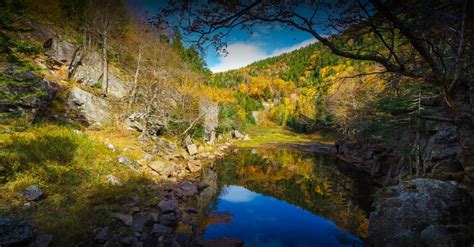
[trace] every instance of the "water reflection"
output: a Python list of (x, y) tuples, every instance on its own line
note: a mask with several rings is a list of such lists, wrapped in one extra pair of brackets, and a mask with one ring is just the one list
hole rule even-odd
[(244, 150), (229, 156), (214, 165), (217, 172), (217, 186), (218, 196), (214, 196), (208, 211), (209, 216), (200, 227), (204, 238), (231, 237), (238, 237), (245, 241), (245, 246), (359, 246), (363, 243), (351, 234), (365, 238), (367, 233), (367, 216), (362, 208), (367, 205), (371, 187), (362, 181), (352, 179), (351, 173), (343, 172), (337, 167), (335, 161), (323, 156), (314, 155), (292, 150), (258, 149), (260, 150)]
[(232, 217), (231, 222), (212, 225), (205, 230), (204, 237), (210, 239), (225, 236), (230, 236), (237, 237), (243, 240), (246, 246), (355, 246), (364, 246), (361, 241), (347, 232), (339, 229), (335, 223), (329, 220), (312, 214), (300, 208), (273, 198), (261, 195), (246, 189), (240, 186), (225, 186), (223, 195), (219, 196), (219, 201), (216, 214), (225, 214), (231, 211)]

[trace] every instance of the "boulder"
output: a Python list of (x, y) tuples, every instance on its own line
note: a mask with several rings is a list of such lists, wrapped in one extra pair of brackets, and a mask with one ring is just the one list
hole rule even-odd
[(160, 208), (161, 213), (168, 213), (176, 211), (177, 207), (178, 209), (178, 204), (176, 200), (164, 200), (166, 201), (161, 201), (158, 205), (159, 210)]
[(145, 118), (146, 114), (142, 112), (133, 112), (127, 119), (125, 123), (127, 129), (136, 131), (141, 132), (145, 129), (145, 124), (146, 126), (146, 130), (148, 135), (152, 136), (156, 136), (160, 135), (162, 131), (165, 127), (166, 125), (164, 121), (162, 121), (160, 117), (155, 115), (151, 115)]
[(197, 187), (193, 183), (187, 182), (184, 183), (179, 186), (181, 187), (179, 187), (182, 192), (183, 195), (188, 196), (192, 196), (198, 193)]
[(217, 102), (212, 101), (208, 98), (202, 97), (199, 102), (199, 109), (200, 113), (203, 117), (203, 125), (205, 133), (209, 141), (209, 135), (217, 128), (218, 122), (219, 106)]
[(69, 65), (75, 57), (80, 47), (73, 44), (65, 40), (60, 40), (57, 38), (52, 38), (50, 39), (44, 43), (43, 47), (48, 49), (45, 53), (46, 57), (47, 55), (51, 61), (58, 64), (64, 64)]
[(197, 148), (196, 144), (190, 144), (192, 145), (187, 145), (186, 147), (188, 151), (189, 155), (193, 155), (197, 154)]
[(33, 40), (38, 42), (42, 44), (46, 42), (48, 40), (55, 37), (56, 33), (52, 27), (48, 25), (43, 25), (43, 24), (37, 21), (31, 19), (25, 18), (23, 18), (18, 22), (22, 25), (28, 28), (28, 32), (14, 32), (14, 35), (17, 35), (20, 40)]
[[(447, 182), (431, 179), (414, 179), (400, 184), (383, 189), (377, 193), (375, 202), (376, 210), (370, 214), (368, 231), (369, 237), (369, 241), (376, 246), (415, 246), (427, 226), (432, 225), (441, 225), (462, 224), (469, 223), (472, 218), (472, 210), (471, 206), (473, 201), (469, 194), (465, 191), (458, 187), (457, 183), (453, 182)], [(426, 232), (423, 236), (430, 236)]]
[(173, 163), (166, 163), (162, 161), (155, 161), (148, 164), (148, 166), (149, 168), (161, 175), (167, 176), (172, 175), (177, 172), (176, 171), (175, 166), (174, 167)]
[(100, 80), (102, 76), (102, 61), (101, 57), (99, 53), (94, 51), (90, 51), (85, 53), (80, 65), (76, 69), (73, 75), (72, 74), (72, 79), (78, 82), (78, 83), (82, 83), (89, 86), (93, 86), (98, 83), (100, 84)]
[(199, 240), (196, 242), (196, 246), (201, 247), (217, 247), (215, 246), (224, 247), (239, 247), (243, 246), (244, 242), (242, 240), (235, 238), (230, 238), (225, 237), (216, 239), (208, 240)]
[(129, 92), (128, 83), (123, 79), (115, 73), (112, 72), (115, 70), (111, 70), (112, 73), (109, 74), (109, 78), (108, 83), (109, 81), (108, 90), (108, 95), (112, 96), (118, 99), (121, 99), (128, 95)]
[(5, 218), (0, 218), (0, 246), (27, 246), (32, 241), (35, 236), (33, 228), (25, 222), (15, 222), (9, 219)]
[(99, 124), (105, 124), (110, 123), (112, 119), (111, 112), (111, 107), (108, 102), (101, 98), (91, 93), (85, 91), (79, 88), (75, 87), (71, 91), (68, 102), (69, 109), (73, 116), (86, 125)]
[(35, 201), (43, 199), (45, 195), (44, 196), (44, 192), (35, 185), (32, 185), (28, 187), (23, 191), (21, 192), (21, 196), (25, 199), (29, 201)]

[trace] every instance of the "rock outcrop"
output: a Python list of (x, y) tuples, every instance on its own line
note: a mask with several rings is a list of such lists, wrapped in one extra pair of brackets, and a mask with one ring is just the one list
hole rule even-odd
[(112, 119), (111, 112), (111, 107), (108, 102), (97, 96), (93, 94), (76, 87), (72, 89), (68, 100), (68, 104), (70, 112), (72, 112), (73, 117), (77, 118), (81, 122), (86, 125), (99, 124), (105, 124), (110, 123)]
[[(383, 142), (373, 140), (364, 144), (349, 139), (339, 140), (336, 144), (337, 152), (342, 160), (352, 163), (357, 167), (371, 175), (378, 183), (386, 185), (392, 185), (397, 183), (399, 177), (403, 177), (411, 172), (409, 170), (408, 162), (403, 162), (407, 165), (400, 165), (400, 160), (403, 155), (396, 147), (390, 146)], [(439, 124), (439, 123), (430, 130), (420, 136), (420, 149), (421, 163), (424, 168), (420, 169), (420, 176), (426, 176), (437, 179), (462, 181), (462, 167), (456, 159), (456, 156), (460, 149), (458, 132), (455, 126), (447, 123)], [(413, 133), (407, 132), (400, 133), (398, 143), (413, 143)], [(412, 172), (416, 173), (414, 166)], [(412, 151), (412, 157), (415, 151)]]
[(24, 67), (16, 64), (8, 63), (0, 63), (0, 72), (3, 83), (0, 84), (0, 112), (10, 113), (23, 115), (33, 120), (44, 114), (59, 89), (59, 85), (41, 78), (32, 71), (24, 71)]
[(199, 104), (199, 108), (200, 112), (203, 116), (203, 125), (206, 136), (209, 141), (210, 139), (211, 133), (217, 128), (218, 122), (219, 106), (217, 102), (214, 102), (204, 97), (200, 99)]
[(159, 116), (155, 115), (146, 116), (146, 114), (142, 112), (134, 112), (127, 118), (125, 124), (127, 128), (127, 129), (142, 132), (146, 130), (148, 136), (159, 136), (164, 128), (165, 128), (166, 124)]
[(377, 193), (375, 202), (376, 210), (370, 214), (369, 223), (369, 241), (375, 246), (415, 246), (420, 239), (424, 239), (426, 245), (435, 246), (448, 246), (448, 243), (457, 242), (462, 245), (462, 237), (456, 234), (448, 234), (444, 231), (441, 240), (446, 242), (431, 244), (428, 242), (433, 240), (430, 236), (439, 235), (440, 230), (435, 232), (433, 229), (448, 228), (454, 225), (461, 225), (470, 223), (473, 211), (472, 206), (473, 200), (467, 192), (458, 187), (457, 182), (444, 182), (439, 180), (429, 179), (416, 179), (383, 189)]

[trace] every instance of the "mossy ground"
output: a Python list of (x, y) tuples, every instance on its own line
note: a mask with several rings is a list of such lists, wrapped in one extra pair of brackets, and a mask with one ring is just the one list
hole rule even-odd
[[(77, 127), (65, 124), (47, 122), (28, 126), (12, 123), (0, 125), (0, 217), (7, 217), (21, 219), (26, 219), (34, 225), (37, 229), (54, 234), (54, 245), (61, 246), (76, 244), (91, 244), (84, 239), (91, 239), (89, 235), (95, 227), (109, 225), (114, 223), (110, 212), (119, 212), (128, 213), (132, 207), (123, 205), (133, 197), (138, 201), (137, 205), (142, 209), (157, 203), (159, 199), (155, 196), (150, 196), (149, 187), (156, 184), (151, 176), (135, 171), (117, 162), (117, 155), (127, 155), (133, 158), (138, 158), (141, 154), (133, 140), (119, 131), (108, 130), (100, 131), (85, 131), (81, 134), (74, 131)], [(30, 209), (24, 209), (25, 200), (18, 194), (31, 184), (38, 185), (48, 196), (43, 200), (34, 203)], [(124, 183), (122, 187), (110, 185), (105, 177), (111, 174), (121, 179)], [(118, 151), (114, 153), (106, 147), (105, 142), (106, 138), (117, 147)]]

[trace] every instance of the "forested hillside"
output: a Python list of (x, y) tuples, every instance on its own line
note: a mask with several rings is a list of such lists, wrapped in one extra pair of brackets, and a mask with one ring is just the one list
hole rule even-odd
[[(388, 150), (395, 153), (382, 155), (378, 162), (394, 159), (411, 166), (392, 168), (389, 163), (379, 171), (386, 181), (390, 181), (392, 176), (418, 176), (431, 171), (431, 157), (426, 157), (431, 150), (425, 140), (439, 129), (441, 122), (432, 120), (450, 116), (439, 92), (430, 85), (417, 80), (399, 77), (389, 73), (384, 73), (382, 68), (374, 63), (344, 58), (335, 55), (320, 43), (316, 43), (289, 53), (259, 61), (240, 69), (214, 74), (211, 82), (214, 87), (233, 89), (238, 97), (243, 98), (235, 108), (246, 113), (246, 123), (255, 123), (256, 119), (258, 124), (264, 126), (273, 125), (286, 126), (298, 132), (311, 132), (320, 129), (335, 129), (343, 135), (346, 141), (362, 143), (361, 149)], [(374, 36), (366, 35), (349, 42), (373, 43)], [(443, 143), (448, 140), (437, 139), (432, 141)], [(450, 155), (443, 154), (443, 159)]]

